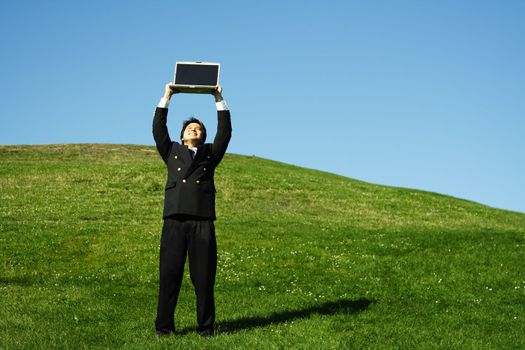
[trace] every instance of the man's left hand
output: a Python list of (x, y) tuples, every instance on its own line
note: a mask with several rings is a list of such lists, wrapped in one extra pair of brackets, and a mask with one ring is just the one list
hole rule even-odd
[(218, 102), (222, 101), (223, 100), (222, 93), (223, 90), (221, 86), (219, 84), (213, 91), (212, 93), (215, 98), (215, 101)]

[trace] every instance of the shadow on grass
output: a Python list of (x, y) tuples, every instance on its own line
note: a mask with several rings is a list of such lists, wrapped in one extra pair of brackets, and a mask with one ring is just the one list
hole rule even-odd
[[(242, 330), (247, 330), (270, 325), (288, 322), (299, 319), (304, 319), (308, 318), (314, 314), (324, 315), (347, 314), (355, 314), (366, 310), (374, 301), (362, 298), (357, 300), (350, 300), (344, 299), (336, 301), (323, 303), (323, 304), (302, 309), (277, 312), (265, 317), (261, 316), (247, 317), (235, 320), (217, 321), (216, 328), (219, 333), (230, 333)], [(186, 334), (195, 331), (194, 328), (185, 328), (178, 334)]]
[(25, 276), (0, 276), (0, 285), (12, 285), (25, 286), (29, 286), (33, 284), (34, 283), (31, 277)]

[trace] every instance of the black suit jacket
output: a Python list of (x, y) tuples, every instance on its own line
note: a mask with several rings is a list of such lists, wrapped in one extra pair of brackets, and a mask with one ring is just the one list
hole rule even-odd
[(168, 174), (165, 192), (163, 218), (174, 215), (190, 215), (215, 220), (215, 195), (214, 172), (224, 155), (231, 137), (231, 121), (229, 111), (218, 111), (218, 117), (217, 132), (213, 143), (202, 144), (198, 148), (195, 159), (193, 159), (187, 146), (171, 140), (166, 124), (168, 108), (156, 108), (153, 123), (153, 134), (157, 149), (167, 166)]

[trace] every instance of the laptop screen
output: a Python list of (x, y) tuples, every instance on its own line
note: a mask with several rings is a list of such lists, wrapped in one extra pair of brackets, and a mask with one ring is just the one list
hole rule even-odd
[(218, 65), (198, 64), (185, 64), (177, 63), (175, 80), (175, 84), (179, 85), (193, 85), (216, 86), (218, 82), (217, 82), (219, 66)]

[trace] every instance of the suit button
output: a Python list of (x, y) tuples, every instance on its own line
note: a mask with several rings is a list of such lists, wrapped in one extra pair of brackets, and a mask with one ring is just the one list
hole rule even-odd
[(203, 171), (206, 171), (206, 168), (203, 168)]
[(186, 183), (186, 179), (183, 179), (182, 182), (185, 183)]
[(196, 180), (196, 183), (199, 184), (201, 182), (198, 180)]
[(175, 154), (174, 159), (178, 159), (178, 156), (176, 155)]
[(177, 171), (181, 171), (181, 170), (180, 166), (177, 170)]

